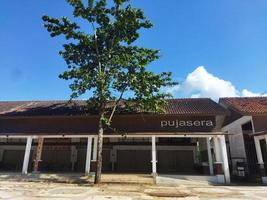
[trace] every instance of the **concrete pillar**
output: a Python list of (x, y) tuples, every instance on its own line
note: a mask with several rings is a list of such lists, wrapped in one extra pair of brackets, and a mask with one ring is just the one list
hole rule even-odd
[(222, 157), (223, 164), (223, 168), (225, 179), (225, 181), (228, 185), (230, 182), (230, 175), (229, 166), (227, 153), (227, 149), (225, 140), (225, 136), (223, 135), (221, 135), (220, 138), (220, 142)]
[(220, 142), (218, 136), (214, 136), (213, 138), (214, 144), (215, 155), (214, 170), (215, 174), (217, 178), (217, 182), (221, 184), (224, 184), (225, 183), (225, 179), (223, 171), (222, 160), (222, 155), (221, 151)]
[(77, 162), (78, 151), (76, 145), (76, 144), (80, 142), (80, 138), (71, 138), (71, 144), (72, 142), (71, 149), (71, 155), (70, 159), (71, 165), (71, 170), (74, 171), (75, 171), (75, 165)]
[(34, 162), (33, 172), (36, 173), (40, 172), (39, 171), (39, 164), (41, 161), (42, 152), (44, 140), (45, 139), (41, 137), (39, 138), (38, 139), (38, 143), (36, 148), (36, 152)]
[(92, 137), (90, 136), (88, 137), (87, 148), (86, 159), (85, 174), (88, 175), (89, 175), (90, 171), (91, 159), (91, 153), (92, 141)]
[(27, 174), (28, 172), (28, 167), (30, 156), (32, 141), (33, 136), (32, 138), (32, 136), (28, 136), (27, 139), (27, 141), (25, 151), (23, 165), (22, 172), (23, 174)]
[(256, 151), (258, 162), (258, 164), (264, 164), (262, 154), (260, 143), (260, 140), (255, 136), (254, 135), (254, 139)]
[(265, 174), (265, 170), (263, 158), (261, 149), (260, 140), (257, 136), (254, 136), (254, 139), (256, 151), (258, 163), (258, 166), (259, 172), (261, 176), (265, 176), (266, 172)]
[(199, 158), (200, 158), (200, 150), (199, 139), (197, 139), (196, 144), (196, 163), (200, 164), (200, 162), (201, 162)]
[(214, 138), (213, 136), (214, 143), (215, 157), (216, 162), (220, 162), (221, 164), (222, 160), (222, 155), (220, 145), (219, 139), (216, 135)]
[(210, 142), (210, 138), (206, 138), (207, 146), (208, 157), (209, 165), (210, 175), (214, 175), (213, 163), (212, 158), (211, 149)]
[(152, 136), (152, 162), (151, 160), (152, 164), (152, 174), (155, 175), (157, 174), (157, 168), (156, 164), (157, 166), (156, 153), (156, 137), (154, 136)]
[(93, 156), (92, 160), (95, 161), (96, 161), (97, 157), (97, 138), (99, 137), (95, 136), (94, 138), (93, 151)]
[(71, 148), (71, 160), (70, 158), (71, 164), (71, 170), (74, 171), (75, 169), (75, 164), (77, 161), (77, 150), (75, 145), (72, 145)]

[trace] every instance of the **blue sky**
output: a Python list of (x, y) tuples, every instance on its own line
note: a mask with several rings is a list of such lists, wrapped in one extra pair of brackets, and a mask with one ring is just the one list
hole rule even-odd
[[(134, 6), (143, 8), (147, 16), (154, 24), (154, 28), (142, 32), (142, 36), (138, 43), (146, 47), (157, 48), (161, 50), (161, 59), (150, 66), (155, 72), (166, 71), (172, 71), (174, 79), (180, 81), (180, 88), (170, 88), (176, 97), (205, 96), (216, 98), (220, 96), (249, 96), (267, 92), (267, 9), (267, 0), (203, 0), (199, 1), (193, 0), (170, 0), (166, 1), (154, 0), (132, 0)], [(67, 82), (58, 78), (58, 74), (65, 69), (64, 61), (58, 54), (64, 41), (59, 38), (51, 38), (43, 27), (41, 16), (45, 14), (55, 17), (71, 16), (71, 7), (63, 0), (15, 0), (11, 1), (2, 0), (0, 10), (0, 89), (1, 93), (0, 100), (33, 100), (68, 99), (70, 92)]]

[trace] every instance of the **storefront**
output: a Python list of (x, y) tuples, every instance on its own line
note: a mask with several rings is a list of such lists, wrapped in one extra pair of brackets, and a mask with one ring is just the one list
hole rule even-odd
[[(163, 174), (198, 175), (213, 177), (214, 182), (230, 182), (225, 136), (221, 129), (225, 117), (228, 113), (226, 109), (209, 99), (174, 99), (168, 101), (165, 114), (125, 113), (115, 115), (112, 124), (112, 129), (108, 128), (104, 131), (103, 172), (114, 173), (151, 173), (154, 175)], [(94, 170), (93, 164), (96, 159), (96, 148), (98, 120), (97, 115), (86, 113), (84, 109), (85, 102), (77, 101), (74, 107), (63, 101), (54, 102), (48, 101), (37, 102), (0, 102), (0, 171), (13, 171), (20, 170), (24, 173), (32, 172), (38, 166), (38, 172), (84, 172), (88, 174)]]
[(228, 134), (227, 138), (230, 164), (232, 178), (235, 179), (247, 181), (267, 183), (266, 171), (267, 155), (267, 97), (251, 97), (247, 98), (224, 98), (220, 99), (219, 103), (223, 106), (230, 111), (231, 114), (226, 118), (224, 126), (222, 130)]

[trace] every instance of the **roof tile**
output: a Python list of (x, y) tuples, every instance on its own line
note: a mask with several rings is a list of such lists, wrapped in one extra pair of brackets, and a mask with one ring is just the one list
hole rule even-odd
[(254, 114), (258, 115), (259, 114), (267, 114), (267, 97), (233, 97), (231, 98), (221, 98), (219, 101), (219, 103), (227, 107), (229, 107), (241, 114), (245, 115), (248, 114), (252, 115)]
[[(10, 102), (0, 102), (0, 116), (56, 116), (77, 115), (81, 115), (88, 114), (86, 111), (86, 101), (81, 101), (77, 100), (79, 101), (74, 101), (75, 104), (69, 104), (68, 101), (32, 101)], [(168, 103), (166, 107), (166, 114), (189, 115), (226, 115), (228, 111), (215, 102), (208, 98), (189, 98), (187, 99), (168, 99), (167, 101)], [(88, 113), (90, 114), (94, 114), (96, 113)]]

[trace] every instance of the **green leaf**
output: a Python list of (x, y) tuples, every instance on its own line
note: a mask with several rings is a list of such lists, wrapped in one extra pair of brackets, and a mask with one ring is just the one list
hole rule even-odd
[[(97, 113), (104, 113), (108, 116), (112, 108), (109, 107), (110, 101), (117, 101), (123, 99), (125, 103), (125, 110), (130, 110), (146, 112), (164, 112), (165, 98), (171, 98), (170, 94), (163, 92), (162, 88), (174, 85), (178, 83), (172, 81), (170, 72), (156, 73), (147, 69), (148, 66), (152, 66), (154, 62), (160, 58), (159, 50), (138, 46), (134, 42), (140, 38), (140, 29), (150, 29), (153, 25), (145, 16), (143, 10), (136, 8), (132, 8), (130, 0), (115, 0), (107, 5), (107, 0), (88, 0), (88, 6), (85, 6), (82, 0), (69, 0), (67, 1), (73, 8), (74, 21), (66, 17), (56, 18), (45, 16), (42, 17), (45, 27), (52, 37), (63, 36), (66, 40), (60, 53), (66, 64), (66, 70), (58, 77), (71, 83), (69, 86), (72, 92), (71, 99), (76, 98), (84, 94), (92, 94), (88, 100), (88, 108), (93, 107)], [(107, 126), (112, 126), (109, 121), (104, 120), (103, 123)], [(85, 20), (81, 28), (79, 25), (81, 23), (81, 19)], [(90, 31), (88, 27), (93, 27)], [(87, 23), (87, 27), (84, 23)]]
[(94, 0), (88, 0), (88, 8), (91, 10), (93, 8)]

